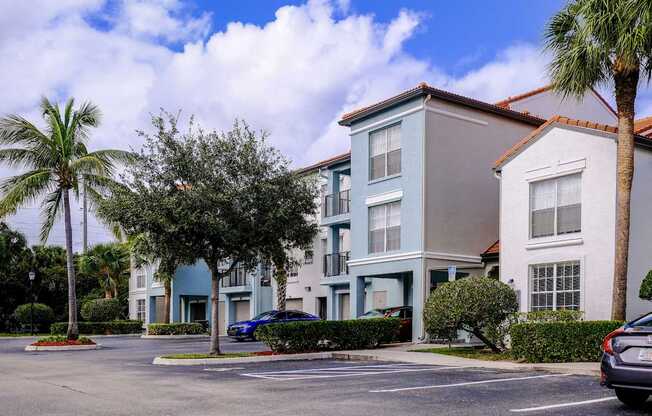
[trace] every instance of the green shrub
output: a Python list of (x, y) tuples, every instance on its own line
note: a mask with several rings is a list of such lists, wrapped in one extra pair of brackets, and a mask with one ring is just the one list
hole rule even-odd
[(458, 329), (472, 333), (495, 352), (504, 349), (505, 322), (508, 318), (516, 313), (518, 309), (518, 304), (515, 292), (506, 284), (491, 278), (481, 277), (471, 277), (441, 284), (430, 296), (425, 306), (424, 313), (424, 319), (426, 330), (432, 337), (451, 341), (456, 338)]
[[(41, 337), (37, 340), (36, 344), (41, 343), (63, 343), (69, 341), (65, 335), (50, 335), (52, 336)], [(75, 341), (80, 344), (93, 344), (94, 342), (90, 339), (86, 337), (80, 337)]]
[[(79, 333), (87, 335), (108, 335), (131, 334), (137, 334), (142, 332), (143, 321), (127, 320), (123, 321), (117, 320), (116, 321), (104, 322), (78, 322)], [(51, 334), (55, 335), (60, 334), (66, 334), (68, 323), (66, 322), (59, 322), (51, 325)]]
[(540, 311), (534, 311), (521, 314), (522, 320), (529, 322), (563, 322), (580, 321), (583, 317), (583, 312), (575, 310), (544, 310)]
[(650, 270), (642, 281), (639, 293), (639, 298), (645, 300), (652, 301), (652, 270)]
[[(46, 331), (50, 325), (56, 319), (52, 308), (47, 305), (40, 303), (33, 303), (33, 317), (35, 328), (40, 331)], [(28, 303), (18, 306), (14, 312), (14, 316), (19, 323), (25, 326), (29, 326), (31, 321), (31, 304)]]
[(369, 348), (374, 348), (381, 344), (393, 342), (397, 339), (400, 325), (400, 320), (393, 318), (378, 318), (374, 319), (333, 321), (307, 321), (287, 323), (269, 324), (259, 327), (255, 333), (256, 338), (264, 343), (274, 352), (289, 353), (296, 353), (332, 350), (349, 350)]
[(206, 332), (203, 326), (199, 323), (171, 323), (169, 324), (158, 323), (154, 324), (149, 324), (147, 328), (147, 335), (196, 335), (203, 334)]
[(86, 321), (95, 322), (107, 322), (116, 320), (120, 317), (121, 309), (120, 301), (117, 299), (94, 299), (84, 303), (81, 309), (81, 315)]
[(522, 359), (528, 362), (562, 362), (599, 361), (601, 354), (600, 346), (605, 336), (622, 325), (624, 323), (617, 321), (568, 321), (564, 322), (535, 322), (521, 323), (513, 325), (510, 332), (511, 336), (512, 355), (517, 359)]

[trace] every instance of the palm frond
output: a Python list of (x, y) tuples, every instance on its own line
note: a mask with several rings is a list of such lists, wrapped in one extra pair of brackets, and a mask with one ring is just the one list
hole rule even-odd
[(53, 176), (51, 171), (46, 169), (37, 169), (18, 176), (11, 177), (0, 183), (0, 190), (3, 194), (0, 204), (0, 217), (15, 213), (17, 209), (34, 201), (39, 197), (53, 185)]
[(63, 192), (60, 188), (47, 195), (43, 205), (42, 214), (44, 221), (41, 228), (40, 235), (41, 242), (45, 244), (52, 228), (57, 219), (59, 218), (62, 212), (62, 198)]
[(33, 169), (42, 167), (40, 155), (36, 152), (30, 149), (16, 148), (5, 148), (0, 150), (0, 163), (3, 163), (9, 167), (23, 166), (28, 167)]
[(52, 145), (52, 141), (49, 137), (33, 124), (21, 116), (15, 115), (10, 115), (0, 120), (0, 144), (5, 145), (23, 144), (27, 146), (32, 146), (38, 144), (43, 144), (49, 147)]
[(70, 135), (80, 142), (84, 142), (87, 140), (89, 127), (96, 127), (100, 124), (102, 116), (101, 112), (98, 106), (90, 102), (84, 102), (79, 109), (75, 112), (70, 125)]

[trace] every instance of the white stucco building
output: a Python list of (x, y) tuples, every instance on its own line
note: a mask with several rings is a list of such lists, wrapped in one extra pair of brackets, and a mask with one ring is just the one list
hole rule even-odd
[[(506, 152), (496, 163), (495, 172), (500, 181), (500, 258), (501, 280), (512, 285), (519, 293), (521, 311), (570, 308), (584, 311), (586, 320), (609, 319), (611, 315), (616, 211), (616, 127), (555, 116)], [(649, 214), (652, 203), (652, 139), (636, 135), (635, 170), (631, 201), (631, 225), (628, 282), (627, 317), (632, 318), (652, 310), (652, 303), (640, 300), (638, 294), (642, 279), (652, 267), (652, 225)]]

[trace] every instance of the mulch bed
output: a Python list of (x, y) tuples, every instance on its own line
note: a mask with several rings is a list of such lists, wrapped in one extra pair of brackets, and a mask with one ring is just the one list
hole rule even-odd
[(95, 342), (92, 341), (82, 342), (78, 340), (67, 340), (69, 341), (57, 342), (42, 342), (44, 341), (37, 342), (30, 344), (33, 346), (67, 346), (90, 345), (95, 345)]

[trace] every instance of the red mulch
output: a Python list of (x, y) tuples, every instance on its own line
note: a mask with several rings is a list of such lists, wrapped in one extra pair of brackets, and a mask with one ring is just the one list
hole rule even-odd
[(36, 342), (30, 345), (35, 346), (60, 346), (81, 345), (95, 345), (95, 343), (91, 341), (92, 342), (83, 342), (83, 343), (78, 340), (67, 340), (69, 341), (57, 342)]
[(280, 353), (276, 353), (271, 351), (262, 351), (258, 352), (254, 352), (253, 355), (258, 356), (266, 356), (277, 355), (281, 355)]

